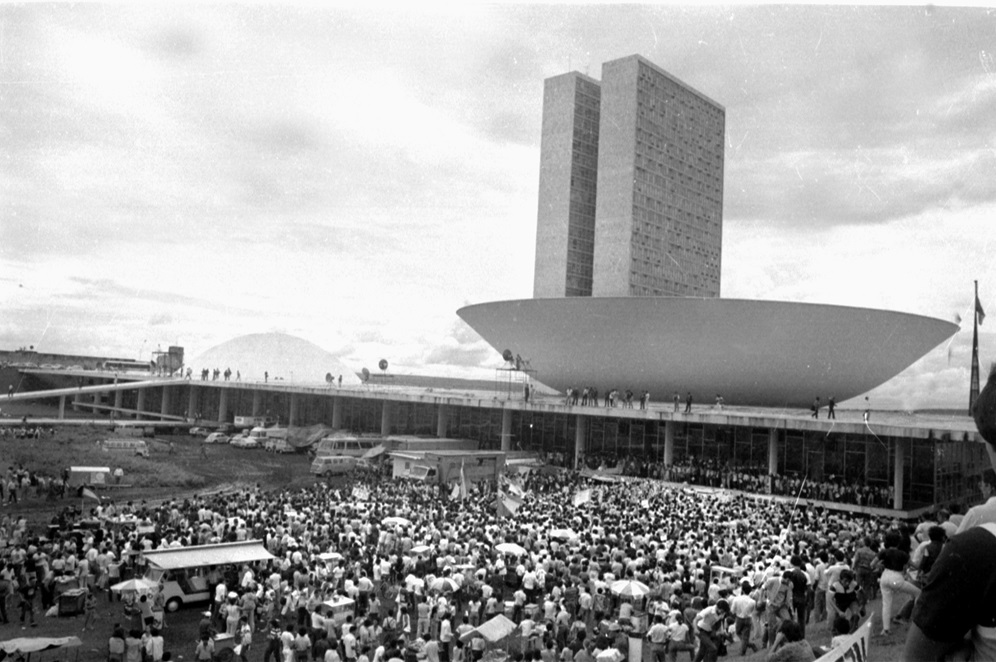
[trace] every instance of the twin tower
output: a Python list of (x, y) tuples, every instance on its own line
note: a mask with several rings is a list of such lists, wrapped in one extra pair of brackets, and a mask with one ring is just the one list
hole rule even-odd
[(716, 297), (720, 295), (725, 124), (725, 108), (642, 57), (634, 55), (602, 64), (601, 82), (574, 71), (545, 80), (544, 91), (534, 298), (585, 296), (675, 296)]

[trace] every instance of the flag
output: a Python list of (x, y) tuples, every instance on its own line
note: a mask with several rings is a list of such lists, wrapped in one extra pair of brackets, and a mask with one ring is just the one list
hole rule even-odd
[(101, 500), (96, 493), (89, 489), (85, 487), (81, 487), (79, 491), (79, 497), (86, 499), (91, 499), (98, 502)]
[(464, 461), (461, 461), (460, 474), (460, 495), (459, 495), (461, 499), (466, 499), (469, 494), (469, 487), (466, 476), (465, 471)]
[(502, 507), (510, 513), (515, 513), (523, 503), (521, 499), (512, 494), (501, 492), (499, 495), (499, 501)]
[(572, 499), (573, 506), (578, 506), (586, 503), (591, 500), (592, 491), (589, 487), (589, 489), (582, 490), (575, 493)]
[(982, 325), (985, 317), (985, 313), (977, 296), (976, 295), (975, 304), (975, 312), (978, 325)]

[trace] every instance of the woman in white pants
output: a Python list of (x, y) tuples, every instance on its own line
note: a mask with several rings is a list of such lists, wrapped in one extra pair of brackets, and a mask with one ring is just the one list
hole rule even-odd
[(909, 562), (909, 554), (897, 548), (902, 539), (898, 532), (891, 531), (885, 537), (885, 548), (880, 551), (877, 558), (881, 562), (883, 569), (879, 582), (882, 593), (882, 635), (890, 634), (893, 610), (892, 608), (894, 596), (904, 593), (915, 599), (920, 595), (920, 589), (907, 580), (904, 576), (903, 572)]

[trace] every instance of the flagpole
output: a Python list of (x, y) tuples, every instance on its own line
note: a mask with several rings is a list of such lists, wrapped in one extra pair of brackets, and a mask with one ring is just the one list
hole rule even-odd
[(975, 296), (973, 308), (973, 333), (971, 367), (970, 389), (968, 413), (971, 415), (974, 404), (979, 394), (980, 386), (979, 364), (978, 351), (978, 326), (979, 310), (978, 287), (978, 281), (974, 280)]

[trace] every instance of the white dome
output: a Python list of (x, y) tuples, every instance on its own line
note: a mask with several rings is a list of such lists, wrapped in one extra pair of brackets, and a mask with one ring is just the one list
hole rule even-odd
[(231, 380), (235, 380), (238, 372), (243, 381), (264, 381), (264, 373), (268, 373), (270, 381), (281, 381), (300, 384), (325, 384), (327, 375), (331, 375), (337, 382), (340, 375), (344, 384), (356, 385), (362, 383), (355, 371), (342, 363), (339, 359), (320, 347), (304, 339), (280, 333), (262, 333), (241, 336), (211, 348), (187, 363), (194, 371), (194, 378), (199, 378), (202, 369), (225, 371), (230, 368), (232, 372)]

